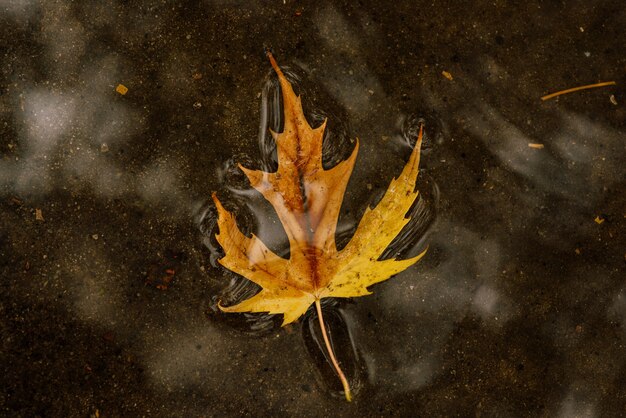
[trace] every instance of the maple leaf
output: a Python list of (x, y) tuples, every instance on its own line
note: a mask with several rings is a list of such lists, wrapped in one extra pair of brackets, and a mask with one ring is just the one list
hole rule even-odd
[(331, 359), (344, 387), (346, 398), (350, 400), (349, 386), (333, 354), (323, 321), (320, 299), (330, 297), (351, 298), (370, 294), (368, 287), (385, 280), (416, 263), (427, 252), (406, 260), (379, 260), (384, 251), (410, 220), (405, 217), (418, 195), (415, 188), (419, 165), (422, 129), (409, 159), (400, 175), (392, 181), (379, 203), (373, 208), (367, 208), (353, 236), (343, 249), (338, 251), (335, 240), (336, 227), (344, 194), (355, 163), (359, 147), (358, 139), (350, 157), (326, 171), (322, 164), (322, 143), (327, 120), (318, 127), (312, 128), (304, 116), (301, 101), (269, 52), (268, 57), (279, 79), (283, 99), (284, 127), (281, 133), (270, 131), (277, 145), (278, 169), (273, 173), (249, 169), (239, 165), (253, 187), (267, 199), (275, 210), (288, 238), (290, 249), (289, 260), (273, 253), (254, 233), (249, 238), (239, 230), (234, 216), (223, 207), (216, 194), (212, 196), (217, 208), (219, 232), (215, 237), (226, 253), (219, 261), (221, 265), (257, 284), (262, 288), (256, 295), (233, 306), (219, 306), (224, 312), (268, 312), (272, 314), (283, 314), (283, 326), (297, 320), (312, 304), (316, 305), (322, 331)]

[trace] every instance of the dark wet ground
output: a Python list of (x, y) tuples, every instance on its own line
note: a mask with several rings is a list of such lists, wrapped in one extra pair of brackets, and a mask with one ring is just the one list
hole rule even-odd
[[(625, 130), (626, 10), (620, 2), (531, 2), (511, 8), (500, 2), (380, 2), (290, 1), (259, 2), (218, 0), (197, 2), (57, 1), (3, 0), (0, 4), (0, 162), (1, 372), (0, 416), (188, 416), (526, 416), (597, 417), (626, 415)], [(344, 219), (358, 219), (373, 190), (384, 188), (405, 162), (410, 149), (402, 142), (409, 121), (424, 118), (431, 140), (422, 160), (424, 177), (439, 191), (436, 222), (419, 245), (430, 245), (426, 258), (411, 269), (374, 288), (375, 294), (341, 306), (339, 340), (356, 345), (362, 367), (359, 392), (352, 405), (331, 395), (333, 387), (303, 341), (301, 325), (255, 332), (213, 311), (215, 299), (229, 283), (229, 273), (213, 266), (198, 219), (212, 191), (224, 192), (224, 167), (235, 155), (259, 161), (258, 135), (262, 94), (271, 72), (263, 50), (268, 47), (310, 87), (312, 107), (327, 112), (330, 124), (360, 138), (362, 149), (347, 197)], [(541, 102), (540, 95), (566, 88), (613, 79), (617, 86), (584, 91)], [(124, 96), (114, 91), (118, 83), (130, 89)]]

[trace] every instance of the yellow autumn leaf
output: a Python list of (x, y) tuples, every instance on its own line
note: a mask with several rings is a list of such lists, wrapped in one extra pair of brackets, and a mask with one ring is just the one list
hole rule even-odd
[(287, 235), (290, 247), (289, 260), (274, 254), (256, 235), (248, 237), (238, 229), (235, 217), (224, 208), (216, 194), (212, 196), (217, 208), (219, 232), (215, 237), (226, 253), (219, 261), (223, 266), (257, 284), (263, 289), (256, 295), (233, 306), (219, 306), (224, 312), (265, 312), (284, 315), (283, 326), (297, 320), (311, 305), (315, 303), (328, 351), (344, 387), (346, 398), (350, 401), (350, 392), (347, 382), (336, 361), (326, 335), (323, 323), (320, 299), (330, 297), (351, 298), (370, 294), (368, 287), (385, 280), (416, 263), (426, 252), (405, 260), (379, 260), (384, 251), (410, 220), (406, 215), (419, 194), (415, 189), (419, 165), (422, 129), (409, 160), (398, 177), (393, 180), (379, 203), (373, 208), (367, 209), (349, 243), (341, 251), (336, 248), (335, 235), (338, 218), (345, 191), (356, 160), (359, 147), (358, 139), (350, 158), (327, 170), (322, 167), (322, 144), (326, 122), (313, 129), (304, 116), (301, 101), (269, 52), (270, 61), (279, 78), (283, 101), (284, 127), (281, 133), (271, 132), (277, 144), (278, 170), (272, 173), (239, 167), (248, 178), (252, 186), (264, 196), (274, 208)]

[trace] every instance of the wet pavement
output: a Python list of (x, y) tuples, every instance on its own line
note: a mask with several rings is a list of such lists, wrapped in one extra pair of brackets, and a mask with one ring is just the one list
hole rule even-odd
[[(527, 416), (594, 417), (626, 415), (625, 121), (626, 13), (619, 2), (531, 2), (513, 7), (497, 2), (373, 2), (294, 1), (258, 2), (218, 0), (196, 2), (0, 0), (0, 295), (1, 371), (0, 416), (167, 416)], [(416, 266), (373, 288), (374, 295), (327, 304), (335, 346), (358, 390), (352, 404), (337, 396), (337, 383), (319, 349), (311, 315), (282, 330), (276, 317), (218, 314), (217, 298), (239, 298), (255, 290), (217, 265), (211, 192), (223, 194), (248, 228), (279, 247), (284, 236), (272, 213), (249, 189), (235, 163), (271, 168), (273, 149), (265, 128), (280, 125), (275, 77), (263, 52), (269, 47), (299, 88), (311, 121), (330, 120), (326, 164), (345, 158), (357, 136), (362, 147), (342, 210), (340, 234), (346, 233), (407, 161), (419, 122), (428, 132), (422, 157), (420, 222), (388, 256), (411, 255), (428, 245), (428, 254)], [(545, 93), (602, 81), (616, 81), (617, 85), (582, 91), (541, 102)]]

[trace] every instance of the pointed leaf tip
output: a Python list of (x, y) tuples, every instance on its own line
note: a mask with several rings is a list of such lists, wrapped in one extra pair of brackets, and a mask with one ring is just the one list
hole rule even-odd
[(420, 124), (420, 128), (417, 141), (416, 143), (416, 147), (421, 150), (421, 146), (423, 137), (423, 130), (424, 126), (421, 122)]
[(218, 214), (223, 211), (226, 211), (221, 203), (221, 202), (217, 196), (217, 192), (212, 192), (211, 197), (218, 211)]
[(217, 197), (217, 192), (214, 191), (211, 193), (211, 197), (213, 201), (216, 205), (216, 206), (219, 205), (219, 199)]
[(269, 59), (271, 64), (273, 68), (280, 78), (284, 77), (283, 73), (272, 54), (269, 50), (267, 53), (268, 60)]

